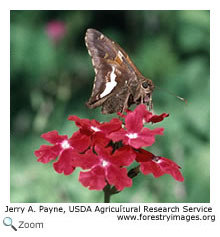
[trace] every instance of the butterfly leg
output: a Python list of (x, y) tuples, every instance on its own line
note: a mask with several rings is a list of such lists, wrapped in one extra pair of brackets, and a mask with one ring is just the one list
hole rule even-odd
[(144, 104), (144, 96), (142, 94), (141, 99), (141, 104)]
[(149, 110), (150, 111), (154, 114), (153, 108), (152, 95), (151, 93), (148, 104)]
[(130, 95), (130, 93), (127, 93), (127, 96), (124, 102), (123, 110), (121, 111), (122, 113), (126, 112), (126, 111), (128, 108), (128, 103)]

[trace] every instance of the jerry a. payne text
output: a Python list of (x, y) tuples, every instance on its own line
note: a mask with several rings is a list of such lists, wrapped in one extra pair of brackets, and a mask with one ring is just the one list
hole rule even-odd
[(188, 205), (180, 206), (175, 205), (173, 206), (165, 206), (157, 207), (159, 206), (137, 205), (132, 206), (120, 205), (110, 206), (88, 205), (74, 205), (66, 207), (67, 206), (61, 207), (63, 206), (43, 206), (45, 205), (35, 206), (30, 205), (28, 206), (22, 207), (18, 207), (6, 206), (5, 212), (8, 213), (18, 213), (23, 214), (24, 212), (31, 213), (36, 213), (34, 212), (43, 213), (47, 213), (51, 214), (56, 213), (61, 213), (65, 214), (66, 212), (73, 213), (84, 213), (88, 212), (104, 214), (105, 213), (135, 213), (139, 212), (150, 213), (157, 213), (155, 212), (164, 213), (181, 213), (179, 212), (188, 213), (211, 213), (213, 212), (212, 207), (208, 206), (186, 206)]

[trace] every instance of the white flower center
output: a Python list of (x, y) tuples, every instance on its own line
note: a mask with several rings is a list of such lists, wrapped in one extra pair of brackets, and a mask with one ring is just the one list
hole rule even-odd
[(155, 156), (152, 160), (153, 162), (157, 163), (161, 163), (162, 162), (160, 158), (160, 157)]
[(61, 144), (62, 148), (65, 149), (69, 148), (70, 146), (69, 142), (66, 140), (64, 140)]
[(102, 160), (101, 166), (102, 165), (104, 167), (105, 167), (109, 164), (108, 163), (106, 160)]
[(138, 137), (138, 134), (136, 133), (130, 133), (125, 135), (131, 139), (134, 139)]
[(91, 125), (91, 129), (96, 132), (101, 131), (99, 128), (92, 126)]

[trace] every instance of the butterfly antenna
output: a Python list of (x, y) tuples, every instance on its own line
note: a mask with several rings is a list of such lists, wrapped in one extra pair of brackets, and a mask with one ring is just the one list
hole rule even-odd
[(184, 98), (177, 95), (173, 93), (169, 90), (164, 88), (161, 88), (157, 86), (155, 86), (157, 89), (161, 89), (174, 96), (178, 99), (184, 102), (186, 103), (184, 104), (187, 104), (187, 100)]

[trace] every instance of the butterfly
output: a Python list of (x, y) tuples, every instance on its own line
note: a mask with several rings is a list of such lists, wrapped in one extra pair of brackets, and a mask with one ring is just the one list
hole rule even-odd
[(154, 89), (154, 85), (152, 81), (142, 75), (124, 50), (116, 43), (102, 34), (102, 33), (94, 29), (87, 29), (85, 37), (85, 42), (88, 52), (91, 57), (95, 73), (95, 77), (91, 96), (86, 105), (91, 109), (102, 106), (102, 113), (107, 114), (127, 111), (126, 110), (133, 104), (146, 103), (150, 110), (152, 110), (152, 93)]

